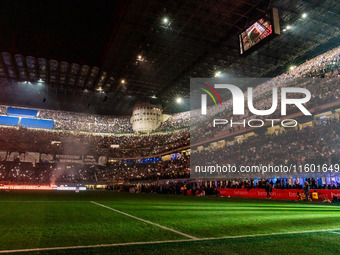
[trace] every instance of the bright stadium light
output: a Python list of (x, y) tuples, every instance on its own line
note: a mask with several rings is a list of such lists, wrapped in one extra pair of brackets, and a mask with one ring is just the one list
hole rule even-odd
[(168, 24), (169, 22), (168, 18), (166, 16), (164, 19), (163, 17), (163, 22), (164, 24)]
[(297, 67), (295, 66), (289, 66), (291, 67), (288, 69), (293, 70)]
[(142, 62), (144, 62), (145, 61), (145, 57), (144, 59), (143, 55), (139, 54), (137, 57), (137, 61)]
[(288, 25), (286, 28), (287, 30), (291, 29), (291, 26)]
[(125, 84), (125, 80), (123, 78), (121, 81), (122, 84)]
[(182, 98), (180, 97), (179, 96), (176, 100), (176, 101), (178, 104), (182, 103)]
[(307, 17), (307, 13), (303, 13), (302, 16), (302, 18), (306, 18)]
[(214, 77), (220, 77), (221, 76), (221, 72), (220, 71), (216, 71), (218, 72), (215, 72)]

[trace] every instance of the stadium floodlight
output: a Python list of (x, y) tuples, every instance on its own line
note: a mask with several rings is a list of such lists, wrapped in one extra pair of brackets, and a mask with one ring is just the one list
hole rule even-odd
[(293, 70), (297, 67), (295, 66), (289, 66), (291, 67), (288, 69)]
[(216, 72), (215, 72), (214, 76), (217, 77), (221, 77), (221, 73), (222, 72), (218, 71)]
[(303, 13), (302, 16), (302, 18), (306, 18), (307, 17), (307, 13)]
[(142, 56), (144, 55), (139, 54), (137, 57), (137, 61), (144, 62), (145, 60), (146, 59)]
[(178, 104), (182, 103), (182, 98), (180, 97), (179, 96), (176, 100), (176, 101)]
[(125, 80), (123, 78), (121, 81), (122, 84), (125, 84)]
[(288, 25), (286, 27), (287, 30), (291, 29), (291, 27), (292, 26)]
[(163, 18), (163, 23), (166, 24), (170, 23), (169, 22), (168, 18), (166, 17)]

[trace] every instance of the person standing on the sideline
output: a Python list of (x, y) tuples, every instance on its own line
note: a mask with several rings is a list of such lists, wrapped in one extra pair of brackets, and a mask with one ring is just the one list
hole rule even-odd
[(306, 201), (309, 201), (309, 184), (306, 180), (304, 183), (304, 188), (303, 188), (305, 193)]
[(265, 188), (266, 193), (267, 191), (267, 197), (266, 195), (267, 200), (269, 198), (271, 198), (270, 191), (271, 193), (271, 185), (269, 181), (267, 181)]
[(193, 197), (194, 195), (195, 197), (196, 189), (195, 184), (193, 184), (191, 192)]

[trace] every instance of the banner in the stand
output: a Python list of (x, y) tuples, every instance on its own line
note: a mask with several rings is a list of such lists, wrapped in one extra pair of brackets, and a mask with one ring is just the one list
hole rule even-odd
[(83, 164), (83, 160), (81, 156), (77, 155), (65, 155), (57, 154), (56, 156), (56, 160), (61, 163), (70, 163), (79, 164)]
[(90, 155), (85, 156), (83, 158), (84, 164), (88, 164), (93, 165), (97, 164), (97, 161), (94, 156)]
[(47, 154), (43, 153), (40, 155), (40, 159), (42, 163), (54, 163), (54, 155), (50, 154)]
[(26, 153), (21, 153), (20, 156), (20, 162), (38, 163), (40, 162), (40, 153), (34, 152), (24, 152)]
[(0, 151), (0, 161), (15, 162), (23, 162), (35, 164), (38, 163), (70, 163), (79, 164), (94, 165), (98, 165), (105, 166), (107, 163), (107, 156), (101, 156), (97, 157), (93, 155), (77, 155), (59, 154), (55, 155), (51, 154), (34, 152), (15, 152)]
[[(237, 197), (256, 198), (260, 198), (265, 199), (267, 195), (267, 192), (263, 189), (249, 189), (251, 190), (245, 189), (218, 189), (219, 193), (220, 191), (220, 196), (229, 197)], [(272, 199), (273, 199), (299, 200), (297, 193), (303, 193), (303, 189), (273, 189), (271, 193), (270, 194)], [(318, 192), (319, 197), (323, 197), (328, 199), (328, 200), (332, 201), (334, 195), (335, 196), (340, 197), (340, 190), (322, 189), (317, 189), (317, 194)], [(309, 193), (313, 192), (315, 190), (310, 190)]]
[(7, 157), (7, 153), (8, 155), (7, 151), (0, 151), (0, 161), (6, 161)]

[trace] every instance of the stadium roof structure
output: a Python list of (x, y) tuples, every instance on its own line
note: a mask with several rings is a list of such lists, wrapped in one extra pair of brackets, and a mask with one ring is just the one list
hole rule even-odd
[[(137, 0), (97, 1), (37, 1), (4, 1), (0, 13), (0, 77), (2, 86), (11, 85), (20, 82), (43, 83), (51, 90), (61, 94), (69, 93), (76, 95), (86, 92), (105, 93), (105, 101), (112, 102), (101, 107), (101, 113), (128, 115), (131, 111), (132, 105), (139, 100), (149, 100), (162, 103), (164, 108), (169, 111), (174, 110), (169, 106), (175, 95), (185, 96), (189, 93), (189, 77), (212, 77), (217, 70), (236, 77), (272, 77), (288, 70), (290, 65), (297, 65), (338, 45), (340, 41), (340, 1), (284, 0), (223, 0), (217, 1), (205, 0), (165, 1), (157, 0), (141, 1)], [(239, 53), (238, 35), (266, 12), (270, 7), (277, 7), (280, 15), (281, 35), (248, 56), (241, 57)]]

